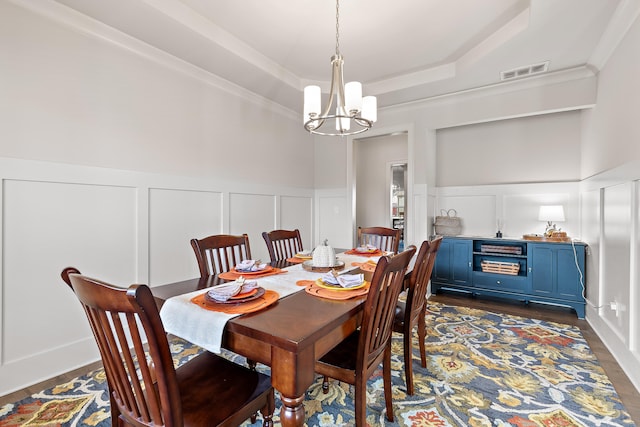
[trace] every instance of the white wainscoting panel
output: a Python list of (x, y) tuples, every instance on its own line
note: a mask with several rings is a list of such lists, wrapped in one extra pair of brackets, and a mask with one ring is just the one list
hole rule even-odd
[(196, 191), (172, 189), (154, 189), (149, 189), (149, 282), (153, 285), (164, 284), (199, 276), (199, 270), (193, 250), (189, 241), (194, 238), (201, 239), (208, 236), (222, 233), (223, 227), (222, 221), (223, 213), (222, 192)]
[(432, 237), (435, 232), (433, 225), (435, 220), (435, 207), (437, 204), (437, 196), (430, 194), (427, 197), (427, 206), (428, 214), (426, 217), (426, 225), (425, 223), (426, 228), (427, 236)]
[[(214, 234), (249, 234), (254, 256), (269, 259), (261, 233), (281, 224), (291, 228), (299, 228), (308, 238), (314, 234), (313, 210), (314, 190), (309, 188), (286, 187), (267, 182), (252, 184), (229, 182), (222, 177), (216, 180), (25, 160), (0, 157), (0, 266), (2, 281), (0, 291), (0, 396), (85, 365), (99, 359), (97, 348), (81, 305), (60, 278), (62, 269), (71, 265), (88, 275), (120, 286), (127, 286), (133, 283), (146, 283), (152, 286), (197, 277), (198, 269), (188, 240)], [(280, 212), (276, 217), (278, 200)]]
[[(587, 262), (588, 299), (596, 304), (588, 304), (586, 318), (600, 338), (614, 356), (635, 387), (640, 391), (640, 352), (638, 348), (640, 341), (640, 324), (637, 319), (640, 308), (640, 255), (640, 186), (638, 180), (640, 176), (640, 163), (632, 161), (625, 164), (586, 179), (581, 184), (581, 188), (584, 241), (589, 244)], [(616, 304), (618, 313), (611, 306), (612, 302)]]
[(61, 270), (71, 265), (82, 271), (109, 281), (129, 283), (136, 278), (136, 212), (137, 200), (136, 189), (129, 187), (14, 180), (3, 180), (3, 243), (4, 251), (2, 292), (2, 365), (0, 372), (4, 389), (23, 384), (28, 378), (45, 379), (53, 372), (63, 372), (95, 358), (97, 353), (94, 341), (80, 305), (60, 277)]
[(463, 235), (490, 237), (495, 236), (498, 220), (502, 223), (503, 237), (522, 238), (523, 234), (544, 233), (546, 223), (538, 220), (539, 205), (563, 204), (567, 221), (556, 224), (574, 238), (579, 238), (580, 227), (579, 196), (579, 183), (537, 183), (535, 184), (509, 184), (453, 187), (437, 187), (436, 215), (440, 215), (440, 210), (453, 208), (462, 219)]
[(317, 206), (316, 219), (318, 223), (316, 237), (314, 245), (322, 244), (326, 238), (329, 244), (335, 248), (348, 249), (353, 247), (355, 240), (354, 232), (350, 228), (352, 221), (352, 210), (348, 203), (348, 199), (344, 191), (316, 190)]
[(566, 221), (562, 222), (555, 222), (557, 227), (567, 232), (572, 237), (578, 233), (579, 217), (579, 212), (576, 204), (578, 199), (577, 194), (563, 193), (549, 193), (535, 194), (514, 194), (506, 195), (503, 200), (503, 209), (505, 221), (505, 230), (511, 236), (520, 237), (524, 234), (542, 234), (545, 232), (547, 223), (538, 219), (539, 209), (541, 205), (562, 205), (564, 209)]
[(230, 234), (238, 235), (246, 233), (249, 237), (252, 256), (254, 259), (269, 260), (269, 254), (261, 234), (265, 231), (272, 229), (275, 222), (275, 205), (276, 197), (271, 195), (240, 193), (230, 193), (229, 198), (229, 226)]
[(434, 205), (428, 205), (428, 203), (434, 203), (434, 199), (427, 194), (427, 186), (423, 184), (413, 184), (413, 199), (408, 207), (412, 216), (405, 219), (405, 231), (404, 229), (405, 249), (408, 245), (415, 244), (418, 250), (423, 241), (429, 239), (430, 231), (430, 225), (433, 220), (429, 212), (429, 207)]
[(496, 197), (492, 195), (458, 195), (454, 196), (442, 196), (438, 200), (436, 215), (446, 215), (448, 211), (451, 214), (455, 213), (451, 209), (461, 218), (462, 230), (461, 234), (473, 236), (491, 236), (495, 235), (496, 229)]
[[(587, 310), (591, 307), (595, 310), (602, 305), (601, 296), (602, 281), (600, 277), (600, 221), (601, 217), (600, 213), (601, 199), (599, 189), (585, 191), (581, 193), (581, 216), (582, 220), (581, 235), (583, 240), (589, 244), (586, 251), (586, 276), (589, 281), (589, 292), (586, 292)], [(604, 310), (603, 306), (598, 310)]]
[[(96, 274), (119, 271), (118, 277), (104, 277), (105, 280), (131, 279), (135, 277), (136, 242), (135, 238), (136, 212), (136, 190), (132, 188), (19, 181), (4, 181), (5, 210), (4, 215), (4, 302), (3, 313), (8, 325), (20, 325), (19, 328), (6, 328), (3, 332), (3, 361), (10, 362), (26, 357), (36, 352), (59, 346), (63, 339), (81, 339), (86, 337), (87, 328), (69, 314), (68, 296), (71, 292), (59, 277), (64, 267), (72, 265), (80, 270)], [(27, 321), (39, 318), (49, 319), (44, 323)], [(74, 309), (78, 303), (72, 302)]]
[(279, 215), (280, 220), (279, 224), (274, 224), (274, 228), (292, 230), (299, 229), (304, 249), (312, 249), (312, 244), (313, 238), (311, 225), (313, 216), (313, 199), (309, 197), (300, 197), (280, 196)]
[(630, 279), (631, 211), (631, 183), (627, 182), (605, 188), (603, 200), (604, 204), (603, 215), (603, 234), (602, 239), (603, 243), (602, 254), (603, 258), (602, 273), (605, 280), (602, 287), (602, 303), (607, 304), (614, 302), (619, 305), (617, 311), (610, 308), (604, 310), (601, 315), (611, 326), (625, 344), (629, 343), (629, 305), (630, 299), (629, 286), (618, 286), (613, 284), (630, 284)]

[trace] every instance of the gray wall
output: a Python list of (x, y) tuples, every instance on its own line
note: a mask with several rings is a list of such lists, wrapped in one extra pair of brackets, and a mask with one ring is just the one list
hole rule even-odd
[(437, 130), (437, 170), (436, 185), (440, 187), (470, 185), (575, 181), (580, 179), (580, 160), (581, 114), (579, 110), (570, 112), (549, 114), (441, 129)]

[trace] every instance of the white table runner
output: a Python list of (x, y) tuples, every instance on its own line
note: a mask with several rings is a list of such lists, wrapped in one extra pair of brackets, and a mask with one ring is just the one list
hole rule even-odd
[[(205, 293), (210, 289), (205, 289), (169, 298), (164, 303), (159, 313), (166, 332), (182, 338), (213, 353), (220, 353), (223, 333), (227, 321), (240, 314), (229, 314), (205, 309), (191, 302), (192, 297)], [(288, 272), (256, 279), (259, 285), (265, 289), (277, 292), (281, 298), (305, 289), (295, 283), (300, 280), (315, 280), (324, 274), (303, 270), (302, 265), (298, 264), (284, 269)], [(379, 257), (365, 257), (342, 254), (338, 254), (338, 259), (345, 263), (345, 269), (341, 272), (347, 272), (355, 268), (351, 264), (355, 262), (361, 263), (370, 259), (378, 261)]]

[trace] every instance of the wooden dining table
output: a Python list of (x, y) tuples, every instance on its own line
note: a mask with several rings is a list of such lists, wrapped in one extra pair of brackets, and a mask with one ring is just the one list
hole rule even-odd
[[(280, 299), (268, 307), (257, 312), (240, 315), (227, 321), (223, 333), (222, 346), (253, 361), (270, 366), (272, 386), (279, 392), (282, 403), (280, 418), (281, 424), (286, 427), (303, 426), (305, 419), (304, 401), (306, 392), (315, 379), (314, 365), (317, 360), (357, 329), (361, 322), (363, 304), (366, 299), (366, 295), (344, 300), (335, 300), (320, 298), (301, 290)], [(152, 291), (159, 307), (170, 297), (209, 287), (221, 282), (216, 276), (209, 276), (153, 287)]]

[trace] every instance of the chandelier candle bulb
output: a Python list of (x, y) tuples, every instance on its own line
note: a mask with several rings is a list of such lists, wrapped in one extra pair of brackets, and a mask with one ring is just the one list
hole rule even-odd
[(311, 85), (304, 88), (304, 123), (312, 116), (317, 116), (320, 114), (321, 106), (321, 88), (315, 85)]
[(377, 122), (377, 100), (375, 96), (365, 96), (362, 101), (362, 112), (361, 117), (372, 122)]
[(355, 114), (362, 110), (362, 86), (360, 82), (354, 81), (355, 82), (350, 82), (345, 85), (345, 106), (346, 110), (349, 115)]

